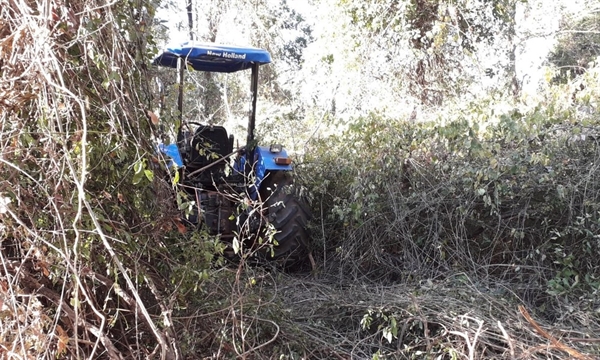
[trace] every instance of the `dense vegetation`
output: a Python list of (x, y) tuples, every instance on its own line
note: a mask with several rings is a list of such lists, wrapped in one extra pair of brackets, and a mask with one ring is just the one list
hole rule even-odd
[[(590, 359), (600, 357), (600, 173), (600, 72), (597, 48), (598, 15), (580, 16), (549, 54), (546, 78), (533, 93), (524, 93), (515, 65), (517, 31), (516, 10), (525, 3), (511, 0), (480, 1), (476, 12), (464, 1), (416, 1), (318, 2), (315, 6), (335, 8), (333, 23), (345, 29), (329, 35), (347, 48), (324, 44), (325, 36), (283, 1), (272, 7), (266, 2), (197, 2), (209, 27), (194, 34), (203, 39), (220, 40), (226, 10), (243, 9), (234, 18), (247, 27), (248, 43), (269, 48), (279, 62), (263, 74), (262, 115), (272, 122), (259, 124), (262, 139), (282, 141), (296, 152), (296, 189), (307, 198), (312, 210), (312, 265), (290, 272), (246, 261), (226, 262), (221, 255), (225, 245), (201, 231), (189, 231), (180, 221), (174, 188), (154, 150), (156, 139), (166, 138), (176, 110), (171, 95), (156, 90), (157, 75), (168, 88), (172, 81), (149, 65), (162, 35), (154, 14), (159, 4), (149, 0), (115, 2), (54, 0), (40, 3), (0, 0), (0, 358), (150, 358), (173, 359), (221, 358), (492, 359)], [(199, 77), (195, 83), (204, 93), (188, 115), (225, 123), (229, 113), (245, 111), (241, 97), (244, 81)], [(486, 53), (498, 62), (478, 65), (476, 54)], [(214, 99), (230, 99), (227, 109), (215, 107)], [(493, 84), (477, 81), (480, 70)], [(373, 99), (380, 97), (389, 102), (378, 108)], [(376, 56), (387, 61), (368, 67)]]

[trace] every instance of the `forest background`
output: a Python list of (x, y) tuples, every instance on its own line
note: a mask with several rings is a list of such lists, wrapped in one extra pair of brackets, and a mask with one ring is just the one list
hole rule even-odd
[[(315, 359), (320, 358), (365, 359), (593, 359), (600, 356), (600, 254), (599, 107), (600, 3), (593, 1), (489, 0), (386, 0), (374, 1), (317, 0), (303, 3), (272, 0), (188, 1), (129, 0), (125, 1), (0, 0), (0, 357), (7, 358)], [(188, 231), (180, 222), (173, 184), (167, 180), (154, 150), (159, 139), (169, 141), (176, 117), (175, 74), (151, 66), (151, 60), (172, 37), (262, 47), (272, 52), (273, 64), (262, 67), (257, 131), (262, 142), (282, 142), (295, 156), (296, 187), (312, 208), (312, 267), (292, 272), (241, 261), (231, 265), (220, 256), (224, 244), (202, 232)], [(248, 78), (199, 74), (186, 87), (185, 117), (234, 129), (241, 140), (248, 107)]]

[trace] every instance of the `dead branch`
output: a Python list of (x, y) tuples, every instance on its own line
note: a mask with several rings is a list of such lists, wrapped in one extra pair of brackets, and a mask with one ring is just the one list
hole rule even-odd
[(523, 305), (519, 305), (519, 310), (522, 315), (537, 332), (542, 336), (547, 339), (552, 343), (552, 346), (567, 353), (572, 357), (579, 360), (593, 360), (592, 358), (577, 351), (578, 350), (573, 349), (562, 343), (540, 327), (530, 315), (527, 311)]

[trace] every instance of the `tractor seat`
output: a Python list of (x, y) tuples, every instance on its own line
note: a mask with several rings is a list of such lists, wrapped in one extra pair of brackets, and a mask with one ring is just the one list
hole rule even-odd
[[(215, 161), (229, 154), (233, 151), (233, 138), (228, 136), (226, 129), (221, 126), (207, 126), (199, 126), (195, 132), (191, 144), (190, 154), (188, 162), (185, 167), (191, 172), (206, 166)], [(226, 162), (221, 163), (209, 169), (210, 173), (214, 174), (224, 169)]]

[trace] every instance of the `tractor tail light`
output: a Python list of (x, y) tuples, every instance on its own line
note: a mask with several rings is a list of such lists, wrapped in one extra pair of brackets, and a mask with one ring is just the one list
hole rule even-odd
[(289, 165), (292, 163), (292, 159), (288, 157), (275, 157), (274, 160), (275, 164), (280, 165)]

